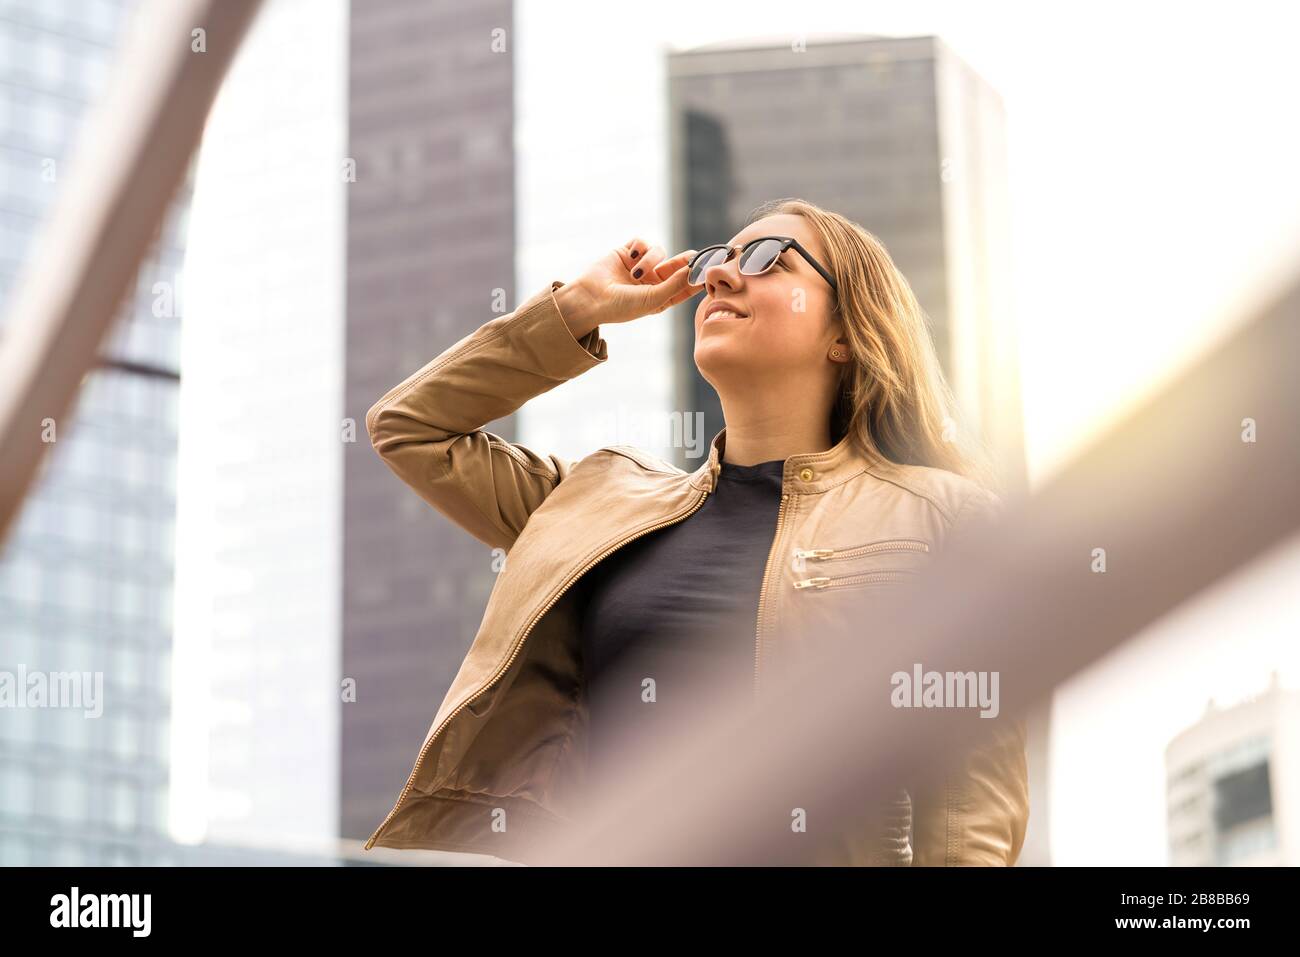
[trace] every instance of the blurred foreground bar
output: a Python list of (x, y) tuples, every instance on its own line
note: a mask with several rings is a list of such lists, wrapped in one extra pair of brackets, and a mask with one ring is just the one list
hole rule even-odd
[[(20, 279), (0, 347), (0, 540), (4, 538), (36, 473), (47, 444), (41, 440), (46, 418), (62, 427), (84, 376), (91, 368), (128, 289), (156, 235), (200, 141), (212, 101), (261, 0), (154, 0), (139, 5), (115, 67), (109, 88), (80, 135), (70, 178), (60, 192), (25, 273)], [(200, 29), (203, 52), (196, 52), (195, 31)]]

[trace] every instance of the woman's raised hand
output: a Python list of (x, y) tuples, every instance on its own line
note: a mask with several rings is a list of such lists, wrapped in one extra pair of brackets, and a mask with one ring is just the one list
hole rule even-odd
[(614, 248), (575, 280), (555, 290), (556, 303), (571, 331), (579, 339), (600, 324), (627, 322), (646, 315), (659, 313), (686, 300), (703, 289), (687, 285), (688, 264), (695, 251), (687, 250), (666, 259), (664, 247), (648, 244), (638, 236), (622, 246)]

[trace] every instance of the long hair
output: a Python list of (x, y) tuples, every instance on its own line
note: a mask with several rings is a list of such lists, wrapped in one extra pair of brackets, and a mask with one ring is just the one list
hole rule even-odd
[(841, 323), (851, 356), (842, 373), (831, 412), (830, 432), (834, 443), (851, 434), (864, 455), (875, 464), (892, 463), (934, 467), (960, 474), (995, 492), (1000, 484), (987, 447), (972, 431), (958, 428), (960, 413), (953, 391), (944, 376), (934, 346), (930, 320), (920, 306), (910, 286), (878, 238), (853, 221), (797, 197), (769, 200), (753, 210), (745, 226), (771, 215), (792, 214), (804, 217), (816, 232), (830, 262), (823, 263), (838, 283), (833, 319)]

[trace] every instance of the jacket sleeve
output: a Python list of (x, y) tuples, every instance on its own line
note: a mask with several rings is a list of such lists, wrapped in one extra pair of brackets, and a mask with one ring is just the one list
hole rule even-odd
[(572, 468), (573, 461), (539, 453), (483, 430), (481, 426), (516, 411), (528, 400), (607, 360), (607, 345), (596, 328), (577, 340), (559, 312), (553, 292), (564, 284), (556, 280), (508, 314), (491, 319), (441, 353), (378, 400), (368, 411), (365, 424), (374, 448), (391, 470), (435, 509), (487, 545), (509, 549), (531, 515)]
[(1022, 718), (993, 729), (980, 746), (964, 754), (959, 764), (941, 783), (912, 792), (912, 866), (1014, 866), (1023, 846), (1029, 813), (1028, 781), (1025, 744), (1026, 726)]
[[(1029, 814), (1029, 793), (1026, 748), (1027, 727), (1024, 720), (992, 719), (977, 719), (991, 726), (974, 747), (966, 752), (942, 781), (912, 790), (912, 866), (1014, 866), (1023, 847)], [(955, 527), (967, 517), (984, 521), (994, 520), (1003, 503), (992, 493), (980, 489), (967, 500), (952, 523)]]

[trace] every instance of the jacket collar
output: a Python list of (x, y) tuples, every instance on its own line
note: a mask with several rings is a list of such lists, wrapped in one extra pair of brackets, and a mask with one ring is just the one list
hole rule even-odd
[[(824, 451), (798, 454), (788, 457), (785, 461), (783, 473), (783, 490), (803, 494), (821, 493), (869, 470), (870, 462), (862, 453), (849, 432), (844, 437), (830, 449)], [(725, 447), (725, 426), (711, 440), (709, 458), (691, 476), (690, 485), (712, 492), (716, 486)]]

